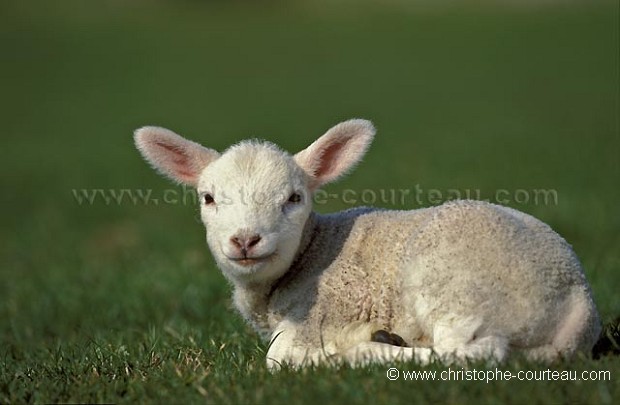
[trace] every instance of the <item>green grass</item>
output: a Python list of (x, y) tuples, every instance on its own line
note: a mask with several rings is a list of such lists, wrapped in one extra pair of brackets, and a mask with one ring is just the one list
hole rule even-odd
[[(617, 357), (595, 361), (584, 358), (551, 366), (555, 370), (610, 370), (611, 381), (411, 382), (386, 380), (386, 368), (291, 370), (272, 375), (264, 367), (265, 346), (232, 309), (229, 288), (210, 257), (194, 204), (76, 203), (73, 189), (152, 189), (155, 197), (172, 187), (150, 170), (132, 146), (131, 131), (145, 124), (164, 125), (218, 150), (246, 137), (265, 137), (292, 151), (301, 149), (337, 121), (356, 116), (373, 119), (380, 132), (364, 163), (342, 183), (329, 186), (327, 191), (423, 188), (421, 199), (383, 206), (403, 210), (431, 204), (428, 190), (479, 190), (483, 199), (499, 190), (554, 189), (558, 194), (558, 204), (509, 203), (546, 221), (567, 238), (581, 258), (601, 314), (606, 321), (620, 314), (620, 213), (618, 5), (611, 2), (542, 7), (410, 7), (395, 2), (389, 6), (305, 1), (293, 7), (270, 1), (255, 7), (251, 3), (151, 2), (103, 2), (54, 2), (8, 2), (0, 14), (0, 107), (2, 122), (0, 264), (0, 403), (47, 402), (195, 402), (250, 403), (263, 402), (414, 403), (419, 401), (461, 403), (612, 403), (620, 397), (620, 361)], [(547, 369), (516, 359), (500, 368), (514, 371)], [(336, 200), (316, 207), (324, 212), (348, 207), (344, 201)], [(406, 363), (401, 370), (420, 369)], [(426, 370), (445, 371), (439, 365)]]

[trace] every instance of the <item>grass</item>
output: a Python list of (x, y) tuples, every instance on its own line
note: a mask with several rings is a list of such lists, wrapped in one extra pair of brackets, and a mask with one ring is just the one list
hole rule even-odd
[[(2, 124), (0, 264), (0, 403), (97, 402), (199, 402), (220, 403), (298, 402), (403, 403), (419, 402), (478, 403), (612, 403), (620, 397), (619, 358), (587, 359), (552, 365), (553, 370), (598, 370), (611, 372), (611, 381), (449, 381), (387, 381), (385, 367), (334, 370), (322, 368), (271, 375), (264, 367), (265, 346), (232, 310), (229, 289), (209, 255), (194, 204), (77, 202), (71, 190), (114, 189), (150, 190), (158, 197), (172, 187), (153, 173), (139, 157), (130, 140), (133, 129), (148, 124), (165, 125), (218, 150), (249, 136), (265, 137), (292, 151), (303, 148), (332, 124), (355, 115), (375, 121), (380, 132), (365, 162), (343, 182), (326, 188), (332, 194), (343, 190), (422, 189), (419, 199), (409, 198), (403, 203), (378, 202), (390, 208), (409, 209), (433, 204), (433, 189), (445, 197), (450, 189), (479, 190), (482, 198), (492, 198), (496, 191), (547, 189), (557, 192), (557, 204), (506, 202), (549, 223), (572, 244), (582, 261), (602, 317), (608, 321), (620, 314), (620, 217), (616, 203), (620, 198), (618, 46), (618, 6), (610, 2), (541, 7), (491, 6), (416, 8), (397, 3), (385, 6), (301, 2), (293, 7), (270, 1), (262, 5), (186, 2), (110, 2), (87, 6), (68, 0), (50, 5), (40, 2), (9, 2), (0, 16), (0, 76)], [(514, 359), (501, 370), (543, 370), (547, 367)], [(349, 206), (340, 199), (317, 205), (318, 211), (332, 211)], [(416, 365), (402, 364), (401, 370), (417, 370)], [(428, 366), (427, 371), (445, 371), (442, 366)]]

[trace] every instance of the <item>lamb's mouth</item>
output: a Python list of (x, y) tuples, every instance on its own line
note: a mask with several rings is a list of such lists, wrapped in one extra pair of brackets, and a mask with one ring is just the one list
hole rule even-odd
[(270, 260), (276, 253), (271, 253), (266, 255), (254, 257), (226, 257), (230, 260), (242, 266), (246, 267), (250, 266)]

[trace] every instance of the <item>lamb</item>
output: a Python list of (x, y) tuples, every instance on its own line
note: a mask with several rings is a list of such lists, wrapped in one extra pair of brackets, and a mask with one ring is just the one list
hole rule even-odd
[(360, 207), (324, 216), (312, 211), (311, 194), (323, 185), (339, 179), (363, 158), (376, 132), (370, 121), (353, 119), (334, 126), (304, 150), (292, 156), (269, 142), (252, 140), (236, 144), (221, 154), (160, 127), (144, 127), (135, 132), (136, 147), (153, 167), (172, 180), (197, 188), (201, 203), (201, 218), (207, 228), (207, 242), (219, 267), (233, 287), (234, 306), (265, 340), (270, 341), (267, 357), (268, 368), (276, 370), (284, 365), (299, 367), (324, 363), (358, 366), (373, 362), (414, 361), (424, 364), (437, 360), (447, 363), (474, 360), (501, 362), (511, 353), (546, 362), (590, 352), (600, 333), (600, 321), (583, 270), (570, 245), (547, 225), (526, 214), (507, 207), (472, 200), (452, 201), (435, 207), (406, 211), (397, 211)]

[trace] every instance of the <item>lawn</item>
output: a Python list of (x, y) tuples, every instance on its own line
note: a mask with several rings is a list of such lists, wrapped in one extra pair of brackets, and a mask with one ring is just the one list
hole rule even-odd
[[(0, 230), (0, 403), (100, 402), (215, 403), (445, 403), (614, 403), (620, 396), (620, 358), (578, 359), (549, 367), (513, 359), (499, 370), (517, 372), (609, 371), (609, 381), (405, 381), (403, 371), (447, 372), (447, 367), (400, 364), (401, 378), (389, 382), (386, 367), (292, 370), (270, 375), (264, 364), (266, 346), (233, 310), (229, 287), (211, 258), (191, 194), (157, 176), (142, 160), (132, 144), (132, 130), (144, 125), (163, 125), (218, 150), (247, 137), (269, 138), (291, 152), (300, 150), (335, 123), (354, 116), (372, 119), (380, 131), (365, 161), (346, 179), (325, 189), (329, 195), (352, 189), (359, 201), (340, 198), (318, 199), (316, 209), (324, 213), (362, 203), (363, 190), (400, 192), (404, 199), (373, 201), (378, 205), (401, 210), (433, 205), (459, 194), (504, 203), (544, 220), (569, 241), (581, 259), (601, 315), (606, 322), (620, 315), (620, 171), (618, 3), (605, 1), (534, 4), (476, 2), (472, 5), (410, 6), (405, 2), (300, 1), (292, 5), (280, 2), (119, 1), (93, 2), (8, 1), (0, 7), (0, 74), (2, 220)], [(474, 363), (470, 370), (495, 371)]]

